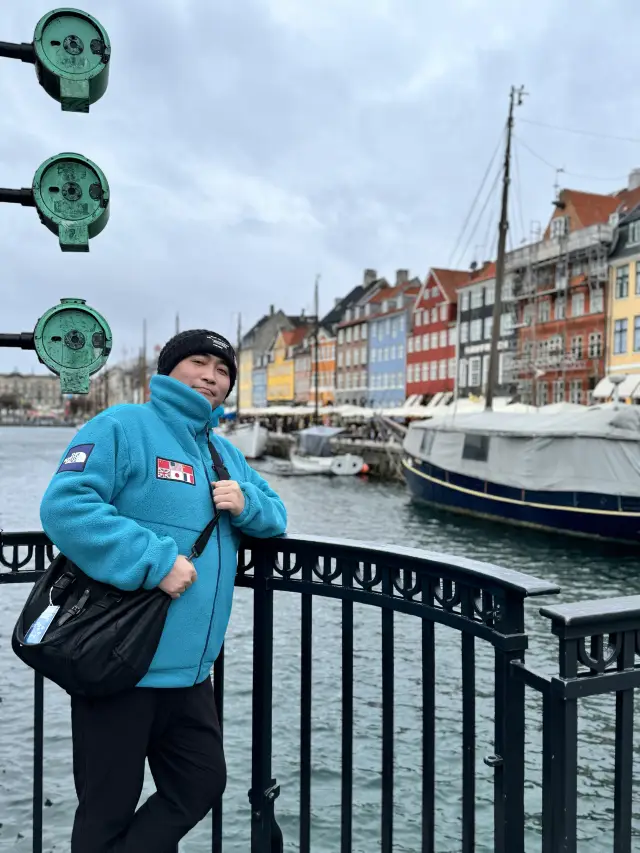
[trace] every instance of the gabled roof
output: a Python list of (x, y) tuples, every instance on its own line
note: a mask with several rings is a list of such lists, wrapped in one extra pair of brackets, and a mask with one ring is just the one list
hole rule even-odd
[(292, 330), (287, 330), (283, 331), (282, 336), (284, 344), (288, 347), (295, 346), (302, 342), (311, 328), (307, 325), (299, 326)]

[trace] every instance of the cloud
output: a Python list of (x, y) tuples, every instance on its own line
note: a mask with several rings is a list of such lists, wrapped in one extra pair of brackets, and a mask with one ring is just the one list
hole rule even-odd
[[(524, 83), (529, 95), (516, 114), (516, 135), (551, 166), (520, 145), (514, 170), (511, 241), (516, 244), (550, 214), (556, 165), (565, 167), (564, 183), (588, 190), (614, 191), (637, 162), (633, 144), (570, 134), (527, 123), (522, 119), (640, 138), (640, 96), (635, 87), (640, 60), (626, 50), (622, 70), (619, 46), (640, 21), (640, 8), (583, 0), (579, 16), (570, 0), (539, 0), (534, 16), (525, 0), (457, 0), (450, 4), (430, 4), (417, 0), (243, 0), (213, 4), (204, 0), (163, 0), (129, 5), (113, 1), (100, 4), (96, 12), (110, 33), (113, 50), (109, 90), (88, 116), (66, 115), (36, 84), (32, 66), (0, 59), (0, 186), (28, 186), (38, 165), (54, 153), (70, 149), (86, 154), (105, 170), (112, 190), (112, 218), (87, 255), (63, 255), (32, 209), (0, 205), (3, 295), (1, 331), (27, 331), (60, 296), (81, 296), (105, 314), (114, 331), (114, 360), (140, 346), (143, 317), (147, 320), (150, 346), (171, 336), (177, 310), (183, 327), (207, 325), (233, 337), (239, 311), (246, 329), (273, 303), (292, 312), (312, 308), (314, 277), (321, 272), (321, 307), (326, 310), (372, 266), (391, 278), (399, 267), (423, 276), (431, 265), (448, 264), (459, 232), (503, 128), (510, 85)], [(24, 0), (3, 10), (1, 39), (28, 42), (39, 17), (51, 8), (45, 0)], [(458, 249), (460, 264), (492, 255), (495, 245), (498, 201), (495, 193), (484, 216)], [(0, 350), (0, 369), (39, 369), (33, 354)]]

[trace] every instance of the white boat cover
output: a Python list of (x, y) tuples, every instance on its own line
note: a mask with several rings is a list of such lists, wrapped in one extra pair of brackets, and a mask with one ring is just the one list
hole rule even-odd
[[(541, 491), (571, 491), (640, 496), (640, 406), (607, 404), (600, 406), (571, 408), (549, 413), (544, 407), (534, 413), (485, 412), (411, 423), (404, 443), (404, 449), (410, 455), (429, 462), (446, 470), (522, 489)], [(489, 436), (487, 461), (463, 458), (464, 437), (471, 434)]]

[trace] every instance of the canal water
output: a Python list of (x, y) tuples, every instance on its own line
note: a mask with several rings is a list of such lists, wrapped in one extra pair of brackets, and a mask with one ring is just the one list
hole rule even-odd
[[(556, 582), (562, 589), (562, 601), (640, 593), (639, 562), (633, 553), (490, 525), (432, 512), (412, 505), (403, 486), (356, 479), (287, 478), (273, 474), (268, 479), (288, 505), (291, 532), (422, 547), (494, 562)], [(28, 588), (25, 584), (0, 585), (0, 850), (25, 853), (31, 850), (33, 678), (10, 650), (10, 633)], [(340, 604), (323, 600), (314, 602), (312, 790), (312, 848), (315, 853), (330, 853), (339, 849), (340, 804)], [(381, 639), (379, 610), (358, 606), (355, 610), (354, 852), (367, 853), (380, 849), (381, 744)], [(249, 824), (252, 600), (249, 590), (237, 590), (226, 650), (225, 739), (229, 776), (225, 805), (225, 853), (246, 853), (249, 849)], [(300, 600), (295, 594), (280, 593), (275, 600), (274, 746), (273, 770), (282, 791), (276, 807), (287, 853), (298, 851)], [(420, 851), (420, 766), (421, 744), (420, 626), (414, 617), (396, 615), (396, 659), (394, 851)], [(441, 853), (460, 851), (461, 769), (460, 639), (455, 631), (437, 626), (436, 805), (436, 849)], [(39, 529), (39, 500), (73, 431), (41, 428), (4, 428), (0, 430), (0, 527), (7, 531)], [(599, 853), (612, 850), (614, 698), (584, 702), (580, 717), (580, 852)], [(45, 687), (45, 851), (67, 851), (75, 800), (72, 780), (68, 696), (49, 683)], [(477, 852), (492, 851), (493, 804), (492, 772), (481, 759), (492, 752), (492, 654), (479, 642), (477, 654)], [(527, 709), (527, 853), (540, 850), (541, 711), (539, 699), (529, 693)], [(555, 598), (549, 597), (528, 602), (529, 662), (545, 672), (555, 672), (557, 645), (538, 609)], [(210, 853), (208, 819), (184, 840), (181, 853)], [(637, 794), (634, 801), (636, 844), (640, 845), (640, 802)]]

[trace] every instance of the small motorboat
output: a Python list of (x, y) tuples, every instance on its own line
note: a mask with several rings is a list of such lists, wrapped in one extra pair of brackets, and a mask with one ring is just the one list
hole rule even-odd
[(334, 454), (331, 444), (332, 439), (344, 431), (339, 427), (315, 426), (299, 431), (297, 447), (291, 451), (290, 460), (293, 471), (298, 474), (345, 476), (352, 476), (368, 472), (368, 467), (362, 457), (354, 454)]

